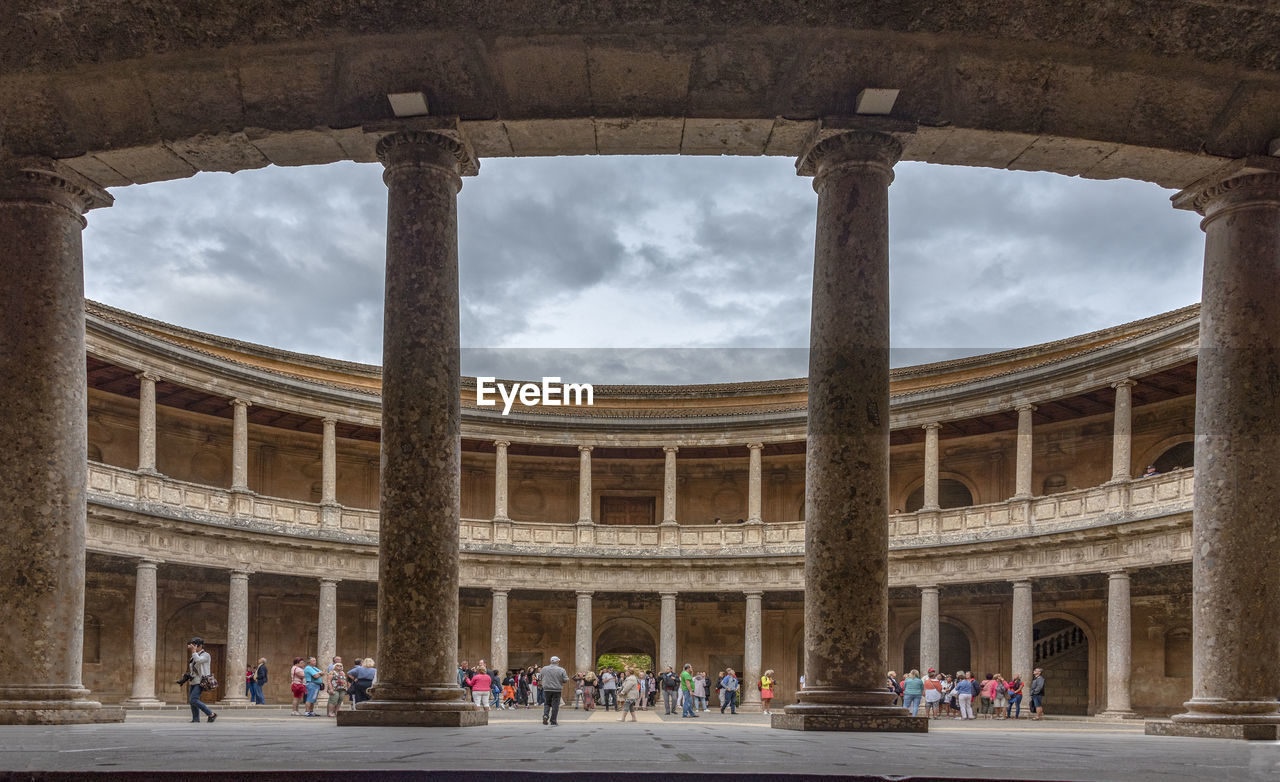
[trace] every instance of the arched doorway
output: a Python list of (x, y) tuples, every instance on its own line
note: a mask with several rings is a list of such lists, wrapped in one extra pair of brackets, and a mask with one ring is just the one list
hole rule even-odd
[[(227, 692), (226, 688), (232, 679), (225, 667), (227, 605), (223, 602), (205, 600), (190, 603), (173, 612), (163, 623), (161, 633), (160, 665), (164, 671), (175, 671), (179, 674), (186, 671), (189, 657), (186, 648), (187, 641), (194, 637), (200, 637), (211, 657), (211, 673), (219, 680), (219, 687), (210, 694), (202, 696), (204, 701), (208, 703), (220, 700)], [(162, 699), (172, 699), (174, 690), (165, 689)], [(185, 699), (186, 689), (182, 688), (179, 698)], [(243, 690), (243, 676), (239, 675), (240, 686)]]
[[(1033, 630), (1033, 652), (1034, 666), (1043, 669), (1045, 680), (1045, 713), (1085, 715), (1089, 713), (1090, 695), (1090, 653), (1088, 636), (1081, 626), (1065, 618), (1048, 618), (1035, 623)], [(1028, 671), (1023, 674), (1029, 683), (1032, 673)]]
[[(939, 632), (939, 665), (941, 672), (953, 672), (959, 670), (971, 670), (972, 652), (970, 640), (964, 629), (943, 619), (940, 623)], [(920, 631), (918, 627), (906, 637), (903, 647), (904, 672), (920, 668)]]
[[(944, 509), (970, 506), (974, 504), (971, 490), (961, 481), (951, 478), (941, 478), (938, 483), (938, 493), (939, 507)], [(905, 511), (909, 513), (920, 510), (924, 503), (924, 488), (922, 484), (909, 494), (905, 506)]]
[(1188, 441), (1176, 444), (1166, 450), (1154, 460), (1153, 465), (1158, 473), (1164, 473), (1178, 469), (1194, 467), (1194, 442)]
[(592, 660), (598, 659), (599, 655), (610, 654), (629, 655), (634, 654), (647, 655), (656, 660), (656, 645), (654, 628), (638, 618), (624, 617), (606, 621), (597, 630)]

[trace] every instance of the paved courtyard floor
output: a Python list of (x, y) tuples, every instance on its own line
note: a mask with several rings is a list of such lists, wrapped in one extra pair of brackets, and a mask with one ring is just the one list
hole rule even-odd
[[(70, 772), (65, 778), (89, 778), (93, 772), (176, 772), (180, 770), (222, 772), (221, 778), (246, 778), (245, 772), (275, 772), (274, 779), (320, 779), (314, 772), (385, 771), (371, 778), (391, 781), (410, 771), (475, 772), (474, 779), (563, 778), (592, 771), (597, 779), (619, 778), (630, 772), (653, 778), (680, 779), (692, 774), (724, 774), (736, 779), (766, 779), (788, 775), (865, 775), (873, 778), (1193, 781), (1280, 780), (1280, 742), (1241, 742), (1144, 736), (1141, 723), (1109, 723), (1089, 720), (1001, 721), (933, 721), (928, 735), (812, 733), (771, 730), (764, 715), (721, 716), (715, 709), (693, 719), (641, 711), (638, 723), (619, 724), (615, 712), (562, 710), (559, 727), (542, 726), (540, 710), (492, 711), (489, 726), (463, 729), (339, 728), (328, 718), (291, 717), (286, 709), (224, 709), (215, 723), (191, 724), (188, 711), (131, 712), (124, 724), (45, 727), (0, 727), (0, 772), (0, 779), (42, 778), (21, 772)], [(358, 779), (364, 775), (341, 774), (332, 779)], [(431, 774), (432, 779), (461, 778), (451, 774)]]

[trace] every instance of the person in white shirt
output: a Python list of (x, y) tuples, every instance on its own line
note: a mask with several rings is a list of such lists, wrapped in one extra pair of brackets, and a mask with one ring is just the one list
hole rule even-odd
[(201, 697), (207, 677), (211, 676), (211, 658), (209, 653), (204, 650), (203, 639), (196, 637), (189, 641), (187, 648), (190, 655), (187, 672), (190, 679), (188, 699), (191, 710), (193, 723), (199, 723), (201, 711), (205, 714), (209, 723), (215, 721), (217, 715), (210, 710), (207, 705), (202, 702)]

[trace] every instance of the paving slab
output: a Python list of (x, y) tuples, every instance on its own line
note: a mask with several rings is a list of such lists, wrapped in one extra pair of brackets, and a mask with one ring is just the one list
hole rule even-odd
[(1280, 743), (1144, 735), (1142, 725), (1088, 720), (1003, 721), (931, 721), (929, 734), (803, 733), (770, 729), (767, 715), (720, 715), (715, 709), (692, 719), (645, 710), (637, 723), (617, 723), (617, 712), (562, 710), (558, 726), (542, 726), (540, 710), (491, 711), (488, 726), (467, 728), (389, 728), (337, 727), (330, 718), (291, 717), (287, 710), (224, 710), (215, 723), (192, 724), (181, 712), (130, 712), (124, 724), (0, 727), (0, 773), (0, 779), (161, 778), (182, 770), (214, 772), (221, 778), (329, 779), (359, 782), (367, 777), (339, 771), (380, 772), (368, 778), (389, 782), (401, 779), (607, 779), (625, 776), (672, 780), (721, 775), (744, 780), (781, 778), (796, 782), (820, 778), (1051, 780), (1162, 782), (1280, 780)]

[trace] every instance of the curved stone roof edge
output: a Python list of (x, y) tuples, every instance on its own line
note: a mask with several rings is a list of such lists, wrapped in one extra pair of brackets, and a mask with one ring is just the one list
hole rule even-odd
[[(1164, 313), (1053, 341), (972, 356), (893, 369), (890, 373), (890, 381), (941, 375), (956, 371), (971, 371), (1050, 353), (1047, 360), (1008, 369), (978, 378), (959, 378), (952, 382), (943, 382), (927, 390), (955, 388), (972, 382), (1053, 364), (1081, 354), (1091, 353), (1114, 344), (1131, 340), (1197, 318), (1201, 306), (1197, 303)], [(328, 372), (344, 372), (368, 379), (381, 378), (381, 367), (291, 351), (186, 328), (86, 299), (86, 312), (127, 328), (180, 338), (273, 361), (295, 364)], [(594, 385), (595, 392), (616, 399), (641, 399), (687, 397), (705, 395), (749, 395), (807, 393), (807, 377), (756, 381), (674, 385)], [(301, 373), (293, 373), (232, 358), (214, 351), (204, 351), (184, 343), (183, 348), (235, 364), (334, 388), (354, 388)], [(475, 377), (461, 378), (463, 389), (475, 389)], [(911, 395), (927, 389), (916, 389), (901, 393)]]

